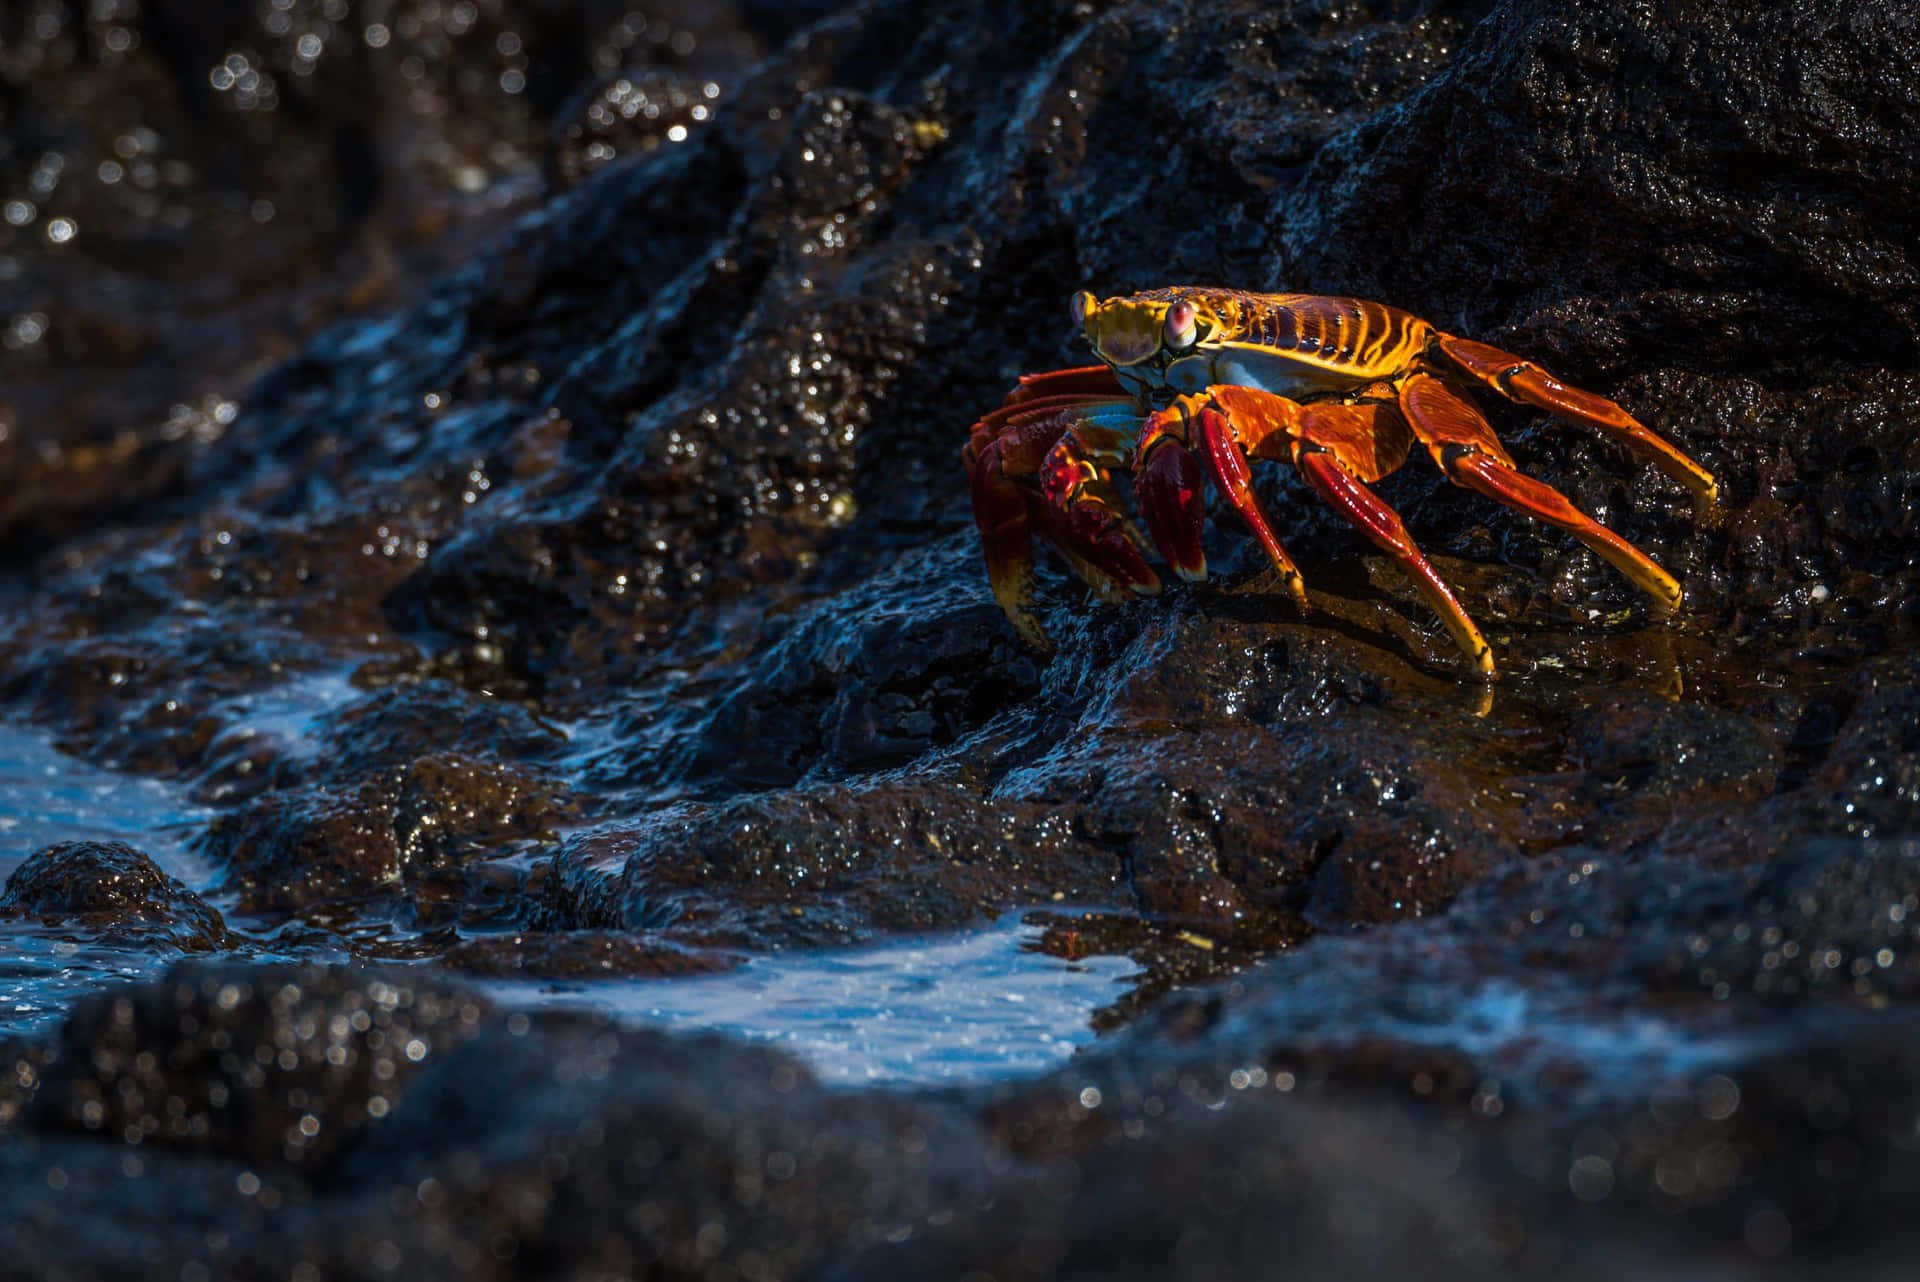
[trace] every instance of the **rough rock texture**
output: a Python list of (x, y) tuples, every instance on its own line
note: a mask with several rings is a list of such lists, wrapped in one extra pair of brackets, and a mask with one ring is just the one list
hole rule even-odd
[(33, 921), (46, 928), (110, 942), (133, 943), (190, 952), (214, 951), (235, 941), (217, 910), (138, 850), (119, 842), (69, 842), (36, 851), (9, 876), (0, 897), (0, 918)]
[[(132, 851), (46, 852), (8, 883), (5, 927), (307, 961), (407, 959), (472, 971), (652, 977), (718, 969), (747, 954), (973, 924), (1039, 902), (1102, 908), (1048, 946), (1131, 954), (1144, 968), (1097, 1053), (1038, 1082), (920, 1096), (832, 1094), (779, 1054), (561, 1016), (509, 1017), (425, 972), (272, 970), (238, 959), (93, 997), (0, 1058), (0, 1251), (43, 1275), (1258, 1278), (1284, 1257), (1307, 1273), (1889, 1276), (1911, 1256), (1920, 844), (1920, 153), (1920, 25), (1903, 4), (1068, 2), (651, 7), (527, 3), (121, 7), (41, 1), (0, 15), (0, 613), (0, 708), (93, 763), (165, 779), (209, 814), (190, 837), (220, 879), (207, 908)], [(1530, 358), (1629, 407), (1717, 473), (1723, 510), (1697, 523), (1679, 487), (1575, 429), (1505, 403), (1485, 407), (1521, 462), (1661, 560), (1688, 592), (1680, 618), (1651, 626), (1633, 589), (1582, 548), (1413, 464), (1380, 487), (1489, 633), (1505, 675), (1486, 700), (1405, 579), (1279, 468), (1259, 481), (1316, 606), (1298, 618), (1228, 515), (1207, 536), (1214, 581), (1110, 607), (1043, 562), (1038, 607), (1059, 653), (1025, 652), (986, 591), (956, 454), (967, 425), (1025, 371), (1079, 363), (1063, 300), (1183, 281), (1376, 297)], [(354, 1019), (402, 1021), (425, 1067)]]

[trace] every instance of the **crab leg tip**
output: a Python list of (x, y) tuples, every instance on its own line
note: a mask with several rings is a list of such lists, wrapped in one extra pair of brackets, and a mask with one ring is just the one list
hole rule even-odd
[(1202, 450), (1216, 488), (1238, 514), (1258, 541), (1302, 612), (1308, 608), (1304, 582), (1279, 540), (1253, 492), (1247, 457), (1237, 439), (1230, 419), (1210, 402), (1201, 408), (1196, 417)]
[(1397, 513), (1324, 450), (1304, 449), (1296, 454), (1295, 465), (1310, 485), (1365, 536), (1398, 562), (1439, 618), (1460, 651), (1469, 658), (1483, 681), (1493, 679), (1494, 667), (1491, 648), (1444, 581), (1414, 543)]
[(1482, 343), (1443, 334), (1438, 338), (1439, 348), (1455, 367), (1508, 399), (1539, 408), (1565, 420), (1584, 424), (1609, 435), (1683, 484), (1695, 495), (1697, 513), (1702, 502), (1711, 506), (1717, 495), (1717, 483), (1705, 468), (1659, 434), (1647, 428), (1612, 400), (1564, 383), (1530, 360)]
[(1018, 636), (1032, 650), (1048, 655), (1055, 651), (1055, 647), (1050, 638), (1036, 617), (1024, 610), (1017, 613), (1009, 611), (1008, 617)]

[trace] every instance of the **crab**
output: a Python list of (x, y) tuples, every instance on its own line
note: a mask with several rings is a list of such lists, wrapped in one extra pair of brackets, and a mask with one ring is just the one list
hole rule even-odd
[[(1022, 376), (999, 408), (974, 424), (963, 455), (992, 592), (1019, 636), (1038, 651), (1053, 648), (1032, 609), (1035, 531), (1048, 541), (1103, 600), (1157, 593), (1161, 583), (1145, 557), (1149, 544), (1182, 579), (1199, 582), (1208, 574), (1202, 544), (1206, 481), (1252, 532), (1300, 611), (1309, 608), (1305, 585), (1251, 488), (1250, 460), (1290, 461), (1310, 487), (1404, 569), (1483, 681), (1497, 671), (1488, 642), (1394, 512), (1369, 486), (1402, 466), (1417, 442), (1451, 481), (1568, 532), (1644, 591), (1655, 619), (1672, 615), (1683, 595), (1675, 579), (1632, 544), (1583, 513), (1557, 490), (1521, 472), (1467, 392), (1475, 386), (1597, 430), (1655, 465), (1692, 492), (1697, 517), (1712, 511), (1718, 487), (1708, 470), (1610, 400), (1563, 383), (1527, 358), (1448, 334), (1403, 310), (1357, 299), (1198, 287), (1169, 287), (1102, 300), (1083, 290), (1071, 299), (1072, 319), (1102, 364)], [(1127, 473), (1144, 536), (1123, 504), (1115, 477)]]

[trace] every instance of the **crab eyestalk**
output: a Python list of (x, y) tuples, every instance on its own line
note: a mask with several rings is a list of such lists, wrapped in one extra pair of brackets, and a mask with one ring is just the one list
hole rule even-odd
[(1183, 351), (1193, 345), (1197, 337), (1197, 312), (1192, 303), (1183, 300), (1174, 303), (1167, 309), (1163, 323), (1164, 343), (1169, 351)]
[(1091, 292), (1082, 290), (1074, 294), (1070, 300), (1070, 313), (1076, 330), (1084, 332), (1090, 318), (1097, 307), (1097, 300)]

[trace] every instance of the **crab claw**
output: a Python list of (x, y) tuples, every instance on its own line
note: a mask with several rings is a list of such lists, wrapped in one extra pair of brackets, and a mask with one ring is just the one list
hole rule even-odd
[(1062, 507), (1044, 503), (1035, 505), (1036, 512), (1042, 515), (1046, 534), (1081, 577), (1103, 600), (1120, 601), (1128, 594), (1155, 595), (1161, 588), (1157, 577), (1146, 562), (1116, 505), (1103, 497), (1082, 492), (1070, 506)]
[(1103, 597), (1117, 600), (1127, 591), (1149, 596), (1159, 590), (1159, 581), (1141, 555), (1141, 539), (1124, 514), (1106, 472), (1082, 453), (1073, 435), (1062, 436), (1037, 471), (1043, 501), (1034, 506), (1046, 516), (1048, 536), (1073, 564), (1077, 572)]
[(1205, 517), (1203, 471), (1199, 460), (1178, 441), (1164, 437), (1153, 445), (1134, 481), (1134, 491), (1142, 517), (1161, 557), (1186, 581), (1205, 581), (1207, 569), (1202, 543)]

